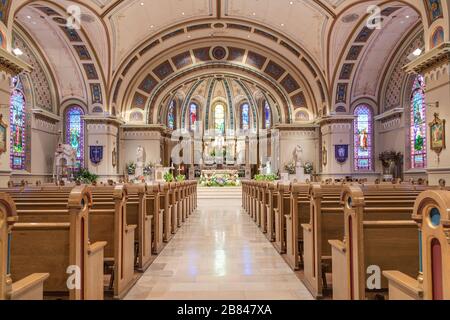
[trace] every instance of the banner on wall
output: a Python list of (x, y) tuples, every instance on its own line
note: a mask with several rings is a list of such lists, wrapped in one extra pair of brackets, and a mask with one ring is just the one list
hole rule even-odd
[(90, 160), (94, 165), (98, 165), (102, 160), (103, 158), (103, 146), (90, 146)]
[(341, 163), (345, 163), (348, 159), (349, 152), (349, 145), (335, 145), (335, 157), (337, 162), (343, 164)]

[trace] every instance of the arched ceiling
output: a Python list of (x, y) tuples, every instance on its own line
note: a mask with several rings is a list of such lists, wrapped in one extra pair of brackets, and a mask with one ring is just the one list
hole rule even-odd
[[(380, 81), (383, 71), (378, 65), (393, 55), (397, 47), (422, 20), (425, 25), (425, 38), (429, 37), (428, 25), (443, 24), (448, 29), (448, 17), (438, 21), (429, 21), (423, 0), (244, 0), (32, 0), (15, 0), (11, 2), (10, 14), (6, 22), (8, 39), (12, 32), (12, 27), (16, 22), (33, 39), (41, 50), (55, 75), (61, 102), (67, 97), (74, 96), (90, 104), (96, 104), (105, 110), (110, 110), (118, 81), (133, 81), (140, 76), (138, 66), (144, 66), (150, 58), (165, 54), (164, 50), (181, 44), (188, 47), (189, 42), (213, 40), (245, 41), (251, 46), (260, 46), (272, 51), (273, 56), (277, 58), (277, 52), (286, 59), (282, 62), (292, 69), (297, 68), (298, 74), (310, 88), (308, 89), (319, 110), (325, 106), (333, 111), (339, 75), (345, 62), (345, 58), (357, 34), (368, 18), (367, 9), (369, 5), (378, 5), (383, 8), (398, 7), (397, 11), (388, 17), (386, 26), (376, 31), (363, 47), (360, 58), (352, 70), (354, 79), (358, 79), (358, 83), (347, 85), (352, 87), (350, 95), (373, 93), (374, 87), (367, 91), (362, 76), (369, 73), (368, 81)], [(63, 20), (70, 16), (65, 10), (73, 4), (81, 8), (81, 28), (78, 32), (79, 41), (70, 38), (54, 20), (53, 9)], [(128, 78), (122, 74), (130, 63), (135, 65), (129, 69), (135, 74)], [(443, 7), (444, 17), (448, 16), (449, 6), (445, 1)], [(88, 53), (90, 59), (84, 60), (79, 51), (81, 46), (84, 54)], [(131, 107), (120, 105), (119, 109)], [(0, 21), (0, 29), (5, 28)]]

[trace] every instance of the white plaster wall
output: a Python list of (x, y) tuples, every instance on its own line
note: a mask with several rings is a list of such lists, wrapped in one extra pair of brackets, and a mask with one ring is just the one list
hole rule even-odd
[(34, 175), (47, 176), (51, 176), (53, 172), (53, 163), (54, 155), (58, 141), (57, 124), (49, 122), (43, 119), (38, 119), (34, 118), (32, 126), (31, 143), (31, 173)]

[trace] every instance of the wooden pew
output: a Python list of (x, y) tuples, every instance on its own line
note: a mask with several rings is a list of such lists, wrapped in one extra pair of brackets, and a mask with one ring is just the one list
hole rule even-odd
[[(32, 272), (43, 272), (47, 270), (51, 275), (44, 285), (44, 291), (46, 295), (57, 296), (67, 296), (73, 300), (103, 300), (103, 261), (106, 242), (100, 241), (91, 244), (88, 233), (90, 229), (89, 223), (90, 209), (92, 202), (90, 193), (87, 187), (81, 186), (74, 188), (67, 198), (58, 198), (55, 202), (41, 195), (40, 198), (27, 198), (31, 194), (41, 194), (41, 191), (30, 191), (24, 192), (26, 197), (16, 197), (17, 210), (21, 223), (16, 223), (13, 228), (12, 237), (11, 255), (12, 267), (11, 272), (13, 277), (21, 277)], [(75, 284), (79, 279), (79, 284), (69, 289), (68, 284)], [(74, 280), (76, 274), (79, 278)]]
[(291, 197), (290, 214), (285, 216), (286, 222), (286, 259), (290, 267), (294, 270), (298, 270), (300, 266), (300, 263), (303, 263), (303, 230), (301, 225), (310, 222), (310, 203), (308, 194), (309, 190), (309, 184), (303, 184), (293, 183), (291, 190)]
[(11, 245), (11, 232), (14, 225), (18, 220), (15, 204), (10, 196), (4, 193), (0, 193), (0, 300), (43, 300), (43, 295), (44, 281), (48, 280), (49, 274), (47, 273), (33, 273), (20, 280), (13, 282), (11, 275), (11, 258), (9, 249)]
[(158, 254), (162, 251), (164, 243), (163, 240), (163, 228), (164, 218), (163, 211), (165, 210), (160, 208), (160, 187), (158, 183), (153, 185), (148, 185), (147, 188), (146, 205), (147, 209), (147, 213), (153, 216), (152, 223), (153, 221), (152, 229), (153, 233), (152, 240), (152, 251), (154, 254)]
[(267, 232), (267, 214), (268, 194), (268, 183), (266, 182), (261, 182), (260, 198), (260, 212), (259, 217), (260, 221), (259, 226), (262, 232), (265, 233)]
[(163, 228), (164, 242), (168, 242), (172, 239), (173, 235), (172, 230), (172, 211), (170, 203), (170, 196), (169, 191), (170, 185), (167, 183), (161, 183), (160, 186), (160, 207), (163, 211), (163, 215), (164, 219)]
[(278, 203), (277, 208), (274, 209), (275, 229), (275, 237), (274, 246), (279, 253), (286, 253), (286, 233), (285, 216), (290, 214), (291, 188), (291, 184), (278, 183)]
[[(388, 284), (386, 280), (379, 275), (381, 280), (378, 287), (377, 281), (378, 271), (397, 269), (402, 271), (411, 276), (417, 272), (418, 266), (417, 251), (418, 245), (417, 226), (411, 217), (413, 212), (414, 200), (408, 199), (404, 200), (401, 195), (395, 196), (384, 195), (382, 199), (371, 199), (371, 193), (365, 194), (361, 188), (356, 186), (349, 186), (344, 188), (341, 199), (344, 210), (344, 228), (345, 232), (344, 241), (334, 240), (328, 241), (332, 247), (333, 270), (333, 299), (360, 300), (382, 296), (387, 290)], [(370, 287), (371, 283), (375, 284), (374, 288)], [(372, 270), (373, 265), (376, 269)]]
[(267, 227), (266, 236), (269, 241), (274, 241), (275, 239), (275, 210), (277, 210), (278, 206), (278, 201), (279, 193), (276, 182), (272, 182), (274, 183), (268, 183), (268, 194), (266, 214), (266, 219)]
[(331, 268), (331, 250), (328, 244), (328, 240), (342, 237), (344, 220), (342, 207), (340, 203), (340, 197), (342, 188), (341, 184), (330, 184), (326, 185), (312, 184), (309, 189), (310, 209), (309, 223), (302, 224), (303, 234), (304, 252), (303, 256), (304, 268), (304, 284), (315, 298), (322, 298), (324, 288), (327, 284), (326, 279), (326, 274)]
[(450, 203), (450, 192), (442, 190), (429, 190), (420, 194), (415, 203), (413, 218), (417, 224), (420, 244), (417, 250), (417, 259), (419, 262), (418, 277), (414, 277), (397, 270), (387, 270), (382, 272), (389, 282), (389, 300), (450, 300), (450, 246), (448, 240), (448, 235), (450, 232), (450, 217), (449, 213)]
[(126, 185), (118, 185), (114, 187), (91, 187), (93, 202), (90, 218), (89, 234), (91, 241), (97, 241), (106, 240), (108, 243), (105, 249), (105, 263), (108, 269), (111, 273), (110, 289), (113, 289), (113, 295), (115, 299), (122, 299), (138, 279), (134, 274), (134, 248), (136, 225), (129, 225), (127, 222), (127, 211), (128, 189)]
[(150, 266), (154, 259), (152, 255), (152, 229), (153, 219), (152, 210), (147, 207), (147, 193), (148, 195), (147, 185), (143, 184), (127, 184), (128, 190), (127, 213), (127, 223), (138, 226), (135, 233), (135, 243), (137, 247), (136, 258), (136, 267), (138, 271), (143, 272)]

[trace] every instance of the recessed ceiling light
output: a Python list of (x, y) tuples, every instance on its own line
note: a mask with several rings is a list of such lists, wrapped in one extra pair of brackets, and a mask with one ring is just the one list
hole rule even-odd
[(29, 15), (26, 17), (29, 19), (31, 19), (31, 16)]
[(289, 1), (291, 2), (288, 4), (293, 5), (293, 1)]
[(12, 51), (14, 55), (19, 56), (23, 55), (23, 51), (19, 48), (14, 48)]
[(284, 23), (281, 23), (281, 27), (284, 27)]
[(144, 6), (144, 2), (141, 2), (140, 5), (143, 6)]
[(256, 16), (256, 13), (254, 12), (251, 14), (254, 16)]
[(411, 17), (408, 15), (405, 17), (408, 19)]
[(180, 13), (184, 16), (185, 14), (185, 12)]
[(417, 57), (421, 55), (422, 53), (422, 49), (418, 48), (413, 52), (413, 55)]

